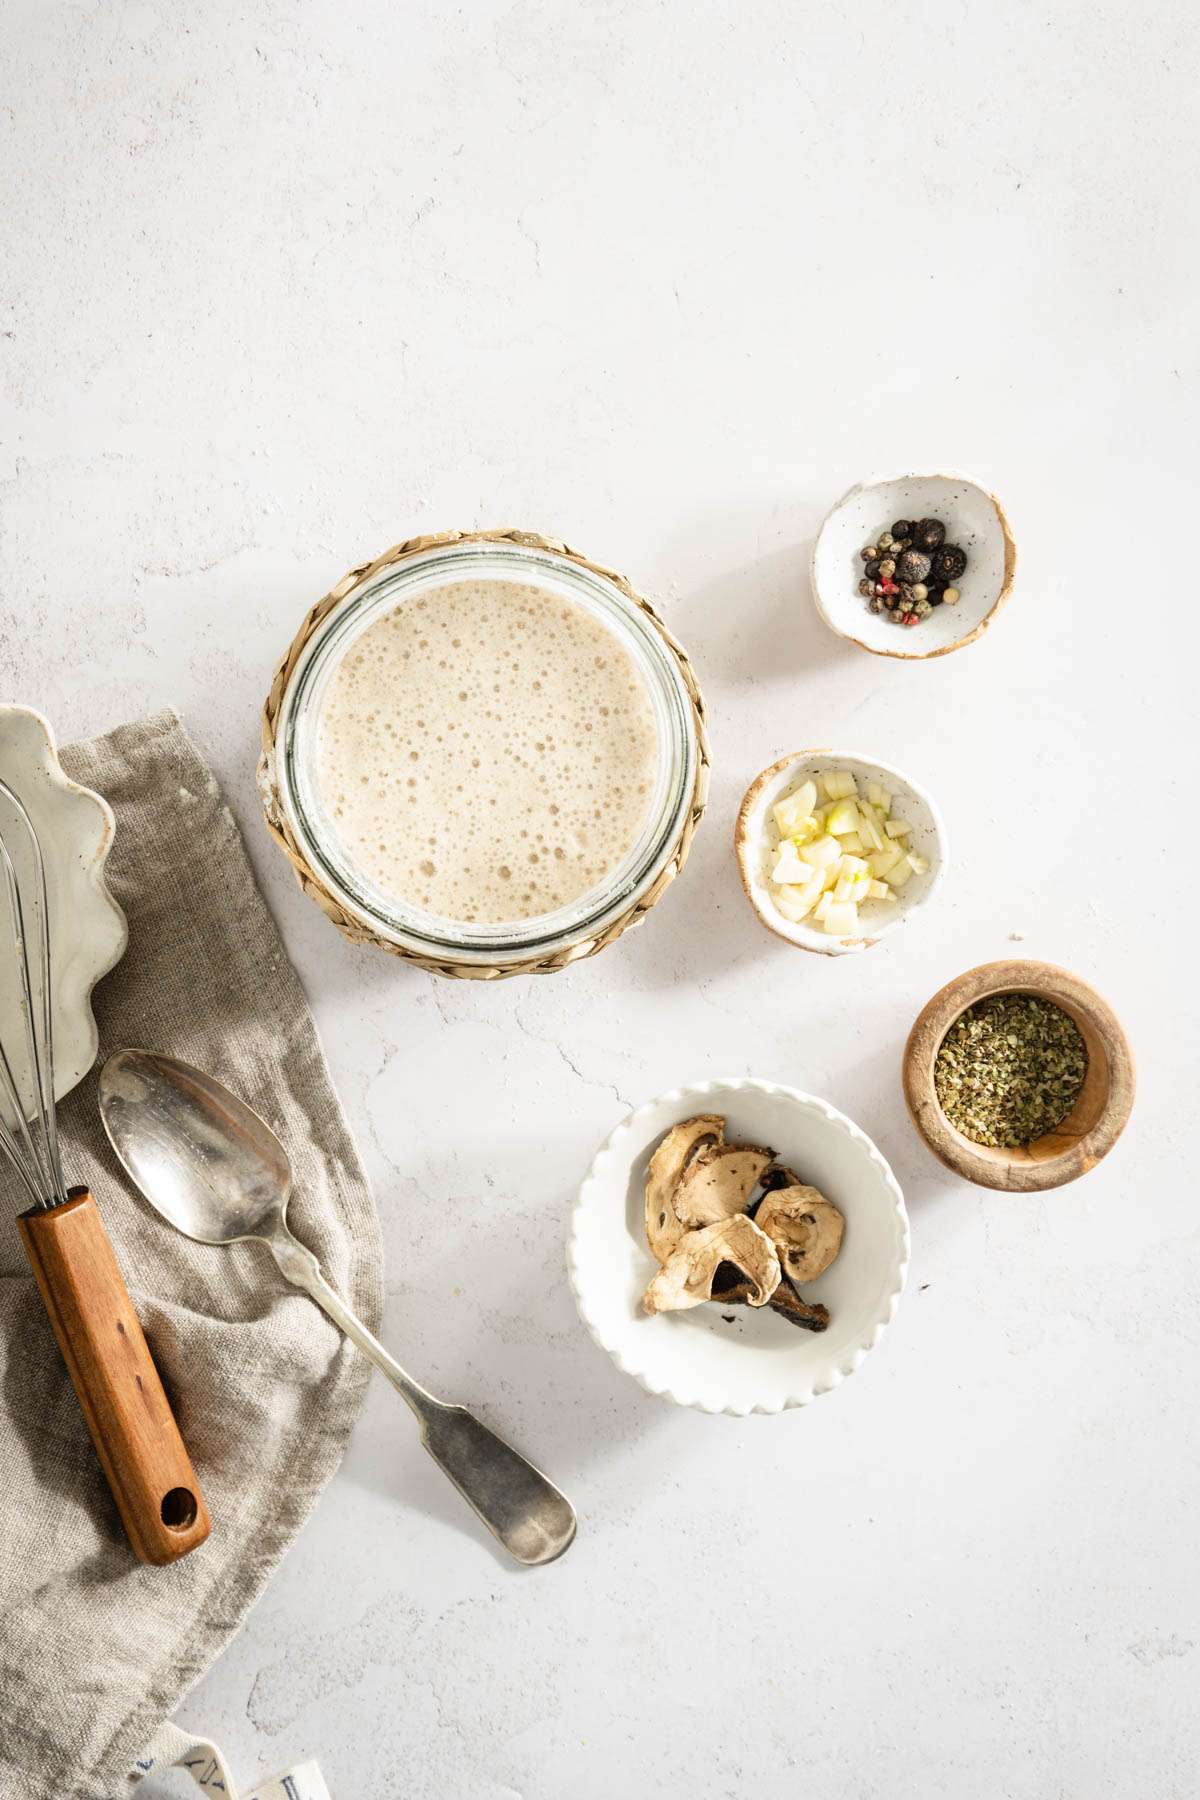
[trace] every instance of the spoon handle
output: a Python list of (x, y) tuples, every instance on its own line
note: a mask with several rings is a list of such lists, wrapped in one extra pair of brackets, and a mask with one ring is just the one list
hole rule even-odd
[(410, 1376), (395, 1360), (323, 1277), (315, 1256), (285, 1230), (267, 1240), (284, 1276), (308, 1293), (389, 1380), (419, 1419), (423, 1444), (483, 1522), (516, 1560), (531, 1565), (551, 1561), (567, 1549), (576, 1532), (574, 1509), (560, 1491), (523, 1456), (463, 1408), (440, 1401)]

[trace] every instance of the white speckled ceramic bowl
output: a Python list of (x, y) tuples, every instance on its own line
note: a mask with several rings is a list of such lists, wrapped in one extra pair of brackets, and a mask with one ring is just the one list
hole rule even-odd
[[(915, 660), (941, 655), (972, 642), (987, 628), (1011, 593), (1016, 563), (1015, 544), (1000, 501), (978, 482), (963, 474), (929, 473), (870, 479), (850, 489), (827, 514), (813, 549), (812, 586), (817, 610), (833, 631), (871, 653)], [(897, 626), (886, 612), (873, 615), (857, 587), (864, 569), (859, 552), (899, 518), (937, 517), (946, 525), (946, 542), (958, 544), (967, 554), (969, 564), (958, 584), (962, 597), (956, 605), (939, 607), (913, 627)]]
[[(926, 790), (898, 769), (853, 753), (816, 749), (797, 752), (778, 760), (755, 779), (745, 795), (735, 825), (735, 849), (744, 890), (761, 921), (773, 934), (801, 948), (827, 955), (840, 955), (872, 947), (933, 897), (948, 866), (949, 852), (945, 826), (936, 803)], [(818, 924), (790, 922), (779, 910), (772, 897), (769, 875), (779, 840), (772, 818), (772, 807), (808, 774), (819, 774), (832, 769), (847, 769), (857, 777), (861, 793), (874, 781), (893, 794), (894, 814), (913, 825), (908, 843), (930, 863), (927, 873), (911, 877), (891, 902), (867, 902), (860, 913), (861, 934), (849, 937), (830, 936)]]
[[(96, 982), (118, 962), (126, 947), (128, 932), (124, 914), (108, 891), (104, 871), (115, 828), (113, 812), (104, 798), (71, 780), (61, 768), (51, 726), (40, 714), (24, 706), (0, 705), (0, 775), (23, 803), (37, 831), (46, 872), (51, 940), (55, 1094), (59, 1099), (75, 1087), (95, 1061), (99, 1037), (90, 999)], [(0, 883), (0, 1033), (24, 1092), (32, 1096), (24, 1060), (24, 1028), (20, 1012), (6, 889)], [(0, 798), (0, 833), (4, 834), (25, 894), (32, 877), (26, 838), (16, 825), (9, 803)]]
[[(910, 1232), (901, 1189), (884, 1157), (861, 1129), (827, 1102), (794, 1089), (748, 1078), (731, 1078), (687, 1086), (662, 1095), (629, 1115), (605, 1141), (583, 1181), (573, 1215), (568, 1255), (569, 1276), (581, 1318), (593, 1338), (649, 1393), (711, 1413), (777, 1413), (828, 1392), (857, 1369), (894, 1315), (907, 1274)], [(847, 1220), (843, 1247), (835, 1263), (803, 1293), (827, 1305), (832, 1319), (825, 1333), (808, 1333), (766, 1309), (708, 1303), (682, 1312), (646, 1316), (640, 1298), (657, 1268), (644, 1234), (644, 1186), (649, 1156), (670, 1126), (699, 1113), (719, 1113), (727, 1118), (727, 1137), (772, 1146), (780, 1158), (837, 1204)]]

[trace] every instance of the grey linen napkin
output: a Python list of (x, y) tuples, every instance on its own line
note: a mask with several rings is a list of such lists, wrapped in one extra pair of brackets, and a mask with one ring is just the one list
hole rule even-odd
[[(263, 1246), (204, 1247), (178, 1236), (134, 1194), (111, 1155), (97, 1115), (95, 1070), (59, 1111), (66, 1179), (92, 1187), (176, 1411), (214, 1521), (209, 1542), (171, 1568), (143, 1568), (128, 1549), (12, 1222), (22, 1203), (14, 1177), (0, 1167), (0, 1791), (3, 1800), (91, 1800), (121, 1791), (137, 1754), (237, 1629), (337, 1466), (365, 1395), (369, 1368), (305, 1297), (286, 1288)], [(69, 774), (108, 797), (118, 820), (108, 877), (131, 926), (127, 955), (95, 991), (101, 1056), (131, 1043), (177, 1054), (228, 1082), (280, 1131), (297, 1175), (290, 1219), (338, 1289), (376, 1330), (383, 1296), (378, 1220), (297, 980), (253, 877), (235, 822), (176, 716), (166, 712), (62, 753)]]

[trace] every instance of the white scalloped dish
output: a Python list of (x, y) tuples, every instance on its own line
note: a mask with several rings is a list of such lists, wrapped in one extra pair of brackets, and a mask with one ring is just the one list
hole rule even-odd
[[(894, 1315), (907, 1274), (910, 1232), (901, 1189), (883, 1156), (856, 1124), (825, 1101), (797, 1090), (745, 1077), (695, 1084), (666, 1093), (629, 1115), (603, 1144), (583, 1182), (574, 1211), (568, 1254), (569, 1275), (580, 1316), (593, 1337), (647, 1392), (712, 1413), (773, 1413), (807, 1403), (853, 1374)], [(832, 1317), (825, 1333), (810, 1334), (765, 1308), (706, 1303), (685, 1311), (648, 1316), (641, 1311), (641, 1296), (657, 1267), (644, 1236), (644, 1184), (649, 1156), (670, 1126), (701, 1112), (725, 1115), (728, 1139), (770, 1145), (782, 1161), (836, 1204), (847, 1221), (841, 1252), (826, 1273), (803, 1288), (804, 1298), (825, 1303)]]
[[(55, 1092), (59, 1099), (74, 1088), (95, 1062), (99, 1035), (90, 1003), (96, 982), (120, 960), (129, 938), (125, 916), (107, 889), (104, 868), (116, 828), (113, 813), (104, 798), (72, 781), (61, 768), (51, 726), (39, 713), (21, 706), (0, 705), (0, 774), (24, 804), (38, 833), (46, 872), (51, 943)], [(17, 1008), (17, 981), (6, 892), (0, 892), (0, 1032), (11, 1056), (23, 1057), (24, 1026)], [(30, 882), (29, 854), (23, 834), (15, 828), (10, 806), (0, 798), (0, 824), (25, 892)]]

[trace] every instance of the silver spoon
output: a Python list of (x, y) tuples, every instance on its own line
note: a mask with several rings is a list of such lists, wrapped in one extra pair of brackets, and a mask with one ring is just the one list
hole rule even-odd
[(551, 1561), (569, 1548), (577, 1523), (571, 1504), (538, 1470), (463, 1408), (438, 1400), (401, 1368), (324, 1279), (315, 1256), (292, 1235), (285, 1220), (293, 1176), (284, 1147), (263, 1119), (225, 1087), (184, 1062), (146, 1051), (123, 1050), (110, 1057), (100, 1074), (100, 1115), (117, 1156), (146, 1199), (177, 1230), (196, 1241), (221, 1245), (252, 1237), (267, 1242), (285, 1279), (309, 1294), (391, 1382), (420, 1421), (422, 1442), (484, 1523), (516, 1560), (531, 1565)]

